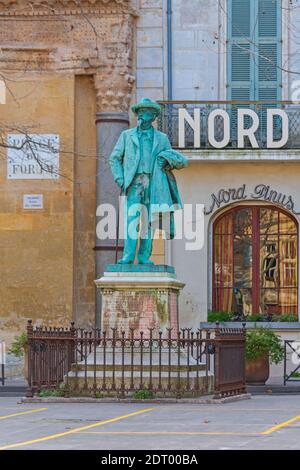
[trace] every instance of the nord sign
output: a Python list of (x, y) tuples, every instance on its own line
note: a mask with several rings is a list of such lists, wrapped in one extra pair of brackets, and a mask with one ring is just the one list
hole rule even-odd
[[(284, 110), (271, 108), (266, 110), (266, 140), (267, 148), (274, 149), (282, 148), (287, 143), (289, 136), (289, 125), (288, 116)], [(208, 140), (211, 146), (218, 149), (224, 148), (229, 144), (231, 128), (230, 117), (228, 113), (222, 109), (214, 109), (208, 116), (207, 124), (208, 130)], [(252, 148), (259, 148), (255, 133), (258, 130), (260, 122), (259, 117), (256, 112), (250, 109), (239, 108), (237, 111), (237, 147), (243, 149), (245, 146), (245, 137), (249, 139)], [(185, 147), (185, 122), (194, 130), (194, 148), (201, 148), (201, 142), (200, 136), (201, 132), (200, 108), (194, 108), (194, 114), (192, 117), (185, 108), (180, 108), (178, 117), (179, 123), (179, 140), (178, 145), (181, 149)], [(215, 135), (215, 124), (216, 118), (221, 118), (223, 127), (222, 140), (216, 140)], [(280, 139), (274, 139), (274, 117), (281, 119), (281, 134)], [(245, 126), (246, 117), (248, 121), (252, 121), (250, 125)]]

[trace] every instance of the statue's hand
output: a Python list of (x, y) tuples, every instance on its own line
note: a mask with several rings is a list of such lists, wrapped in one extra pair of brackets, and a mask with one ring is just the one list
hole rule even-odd
[(166, 160), (162, 157), (158, 157), (157, 161), (159, 168), (163, 169), (166, 163)]
[(124, 185), (124, 178), (122, 177), (118, 177), (116, 180), (116, 182), (121, 189), (123, 189)]

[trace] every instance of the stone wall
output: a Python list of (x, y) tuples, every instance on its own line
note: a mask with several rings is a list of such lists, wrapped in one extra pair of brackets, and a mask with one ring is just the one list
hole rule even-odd
[[(45, 2), (20, 0), (1, 0), (0, 5), (0, 41), (2, 54), (0, 72), (7, 80), (7, 103), (0, 106), (1, 138), (5, 140), (8, 126), (15, 126), (17, 133), (22, 133), (25, 127), (35, 133), (60, 134), (60, 177), (56, 180), (8, 180), (6, 172), (6, 149), (0, 146), (0, 299), (0, 337), (6, 339), (9, 344), (14, 335), (25, 329), (27, 318), (49, 325), (67, 326), (73, 317), (80, 326), (92, 326), (95, 315), (95, 251), (96, 153), (96, 112), (128, 111), (134, 81), (132, 55), (136, 2), (128, 0), (85, 0), (81, 2), (49, 0)], [(23, 210), (22, 205), (23, 194), (43, 194), (44, 208), (37, 210)]]
[[(6, 150), (2, 148), (0, 162), (0, 256), (1, 260), (0, 281), (0, 336), (10, 340), (13, 335), (24, 329), (27, 318), (62, 326), (68, 323), (72, 317), (73, 241), (73, 178), (74, 124), (74, 75), (45, 74), (42, 76), (32, 73), (29, 78), (19, 77), (10, 86), (12, 94), (8, 93), (6, 105), (1, 105), (1, 122), (5, 116), (6, 125), (15, 123), (20, 130), (30, 128), (33, 133), (51, 133), (60, 135), (61, 147), (65, 152), (60, 152), (60, 169), (61, 175), (58, 180), (8, 180)], [(23, 194), (43, 194), (44, 209), (23, 209)]]

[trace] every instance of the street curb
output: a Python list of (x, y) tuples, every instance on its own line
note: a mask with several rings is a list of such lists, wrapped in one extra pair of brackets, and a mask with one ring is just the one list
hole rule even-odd
[(208, 398), (190, 398), (192, 399), (184, 398), (180, 399), (174, 398), (168, 398), (146, 399), (142, 400), (131, 398), (123, 398), (125, 399), (110, 397), (100, 399), (87, 397), (70, 397), (66, 398), (62, 397), (37, 397), (29, 398), (25, 397), (21, 399), (20, 403), (93, 403), (145, 403), (162, 404), (166, 403), (171, 404), (171, 403), (192, 404), (223, 404), (250, 399), (252, 394), (247, 393), (239, 395), (225, 397), (220, 399)]

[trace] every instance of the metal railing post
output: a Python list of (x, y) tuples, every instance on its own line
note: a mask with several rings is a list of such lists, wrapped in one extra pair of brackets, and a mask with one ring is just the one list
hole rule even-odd
[(33, 397), (33, 382), (34, 378), (33, 369), (33, 337), (33, 328), (32, 321), (30, 318), (27, 323), (27, 356), (28, 378), (28, 387), (26, 393), (26, 397)]

